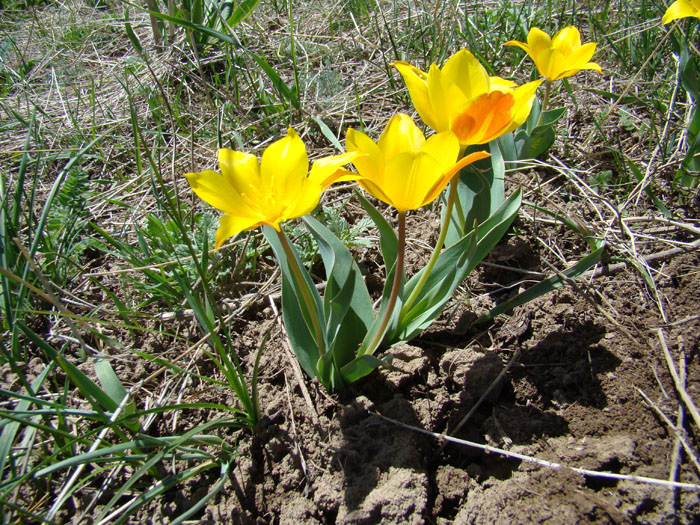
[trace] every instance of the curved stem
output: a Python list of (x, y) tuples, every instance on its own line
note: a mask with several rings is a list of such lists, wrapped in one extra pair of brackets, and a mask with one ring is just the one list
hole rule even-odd
[(315, 303), (309, 291), (307, 282), (303, 275), (302, 271), (288, 241), (286, 235), (281, 231), (276, 232), (281, 243), (294, 278), (297, 282), (297, 287), (301, 292), (302, 297), (305, 306), (309, 314), (314, 334), (314, 338), (318, 346), (320, 356), (325, 356), (325, 342), (321, 325)]
[(455, 177), (450, 183), (447, 203), (444, 218), (439, 236), (429, 260), (424, 269), (421, 277), (402, 307), (401, 315), (403, 315), (413, 306), (438, 259), (445, 241), (451, 220), (452, 213), (457, 194), (457, 189), (459, 181), (459, 177)]
[(372, 340), (367, 346), (367, 350), (364, 353), (371, 355), (382, 342), (385, 332), (393, 313), (402, 281), (405, 251), (405, 224), (406, 212), (398, 212), (398, 246), (394, 277), (388, 305), (385, 311), (379, 327)]

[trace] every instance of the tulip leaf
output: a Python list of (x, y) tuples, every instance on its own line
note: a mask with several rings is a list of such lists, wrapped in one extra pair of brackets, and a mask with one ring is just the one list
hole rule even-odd
[[(121, 405), (124, 400), (127, 396), (127, 393), (108, 360), (104, 359), (96, 359), (94, 365), (95, 373), (104, 391), (117, 405)], [(123, 408), (122, 413), (126, 416), (130, 416), (136, 412), (136, 404), (132, 398)], [(126, 423), (130, 430), (137, 433), (140, 429), (140, 425), (137, 419), (129, 419)]]
[(155, 17), (178, 25), (190, 30), (207, 35), (228, 43), (239, 48), (240, 45), (238, 41), (231, 36), (204, 25), (196, 23), (186, 19), (151, 10), (145, 10), (151, 15)]
[(565, 107), (542, 111), (540, 101), (535, 97), (531, 111), (525, 123), (516, 130), (513, 145), (513, 149), (504, 154), (506, 161), (513, 161), (537, 158), (546, 153), (553, 146), (556, 136), (553, 127), (556, 122), (563, 116), (566, 111)]
[(391, 268), (394, 264), (397, 256), (398, 248), (398, 239), (394, 230), (384, 217), (360, 192), (356, 193), (361, 204), (377, 227), (380, 235), (380, 250), (385, 263), (386, 268)]
[(680, 80), (683, 87), (692, 97), (696, 102), (700, 97), (700, 82), (698, 78), (698, 66), (695, 61), (695, 57), (690, 52), (688, 45), (687, 39), (681, 38), (679, 43), (680, 51), (679, 62)]
[[(489, 143), (489, 149), (491, 157), (472, 164), (461, 171), (459, 180), (457, 200), (452, 215), (446, 240), (445, 247), (455, 244), (471, 230), (475, 221), (479, 224), (484, 222), (499, 208), (505, 199), (504, 181), (505, 173), (505, 166), (504, 153), (498, 139)], [(483, 145), (476, 148), (466, 150), (465, 155), (474, 151), (483, 150)]]
[(355, 359), (346, 365), (341, 370), (341, 374), (345, 383), (349, 384), (358, 380), (367, 375), (380, 366), (389, 366), (391, 363), (393, 355), (389, 354), (381, 358), (366, 354)]
[(533, 300), (562, 286), (570, 279), (574, 279), (582, 274), (600, 262), (605, 248), (601, 247), (585, 257), (573, 266), (561, 272), (562, 275), (555, 275), (531, 287), (516, 296), (511, 298), (495, 307), (486, 314), (477, 319), (474, 323), (479, 323), (487, 321), (515, 307), (526, 303)]
[(529, 135), (537, 133), (539, 128), (550, 127), (554, 125), (564, 114), (568, 108), (564, 107), (549, 109), (542, 112), (541, 104), (537, 98), (535, 97), (531, 111), (526, 121), (518, 130), (524, 130)]
[(340, 371), (335, 364), (333, 354), (330, 352), (326, 352), (318, 361), (316, 367), (316, 376), (323, 385), (328, 389), (336, 389), (341, 388), (344, 384)]
[[(381, 321), (384, 317), (389, 301), (392, 290), (395, 271), (395, 264), (388, 273), (385, 282), (380, 308), (371, 327), (370, 327), (358, 352), (358, 355), (372, 355), (378, 348), (368, 348), (368, 346), (374, 339), (380, 329)], [(393, 338), (386, 339), (386, 333), (393, 334), (397, 325), (403, 303), (402, 297), (404, 297), (403, 286), (399, 288), (398, 296), (389, 322), (383, 331), (382, 337), (384, 346), (394, 344)]]
[(204, 11), (203, 4), (202, 0), (193, 0), (192, 8), (190, 16), (190, 21), (191, 21), (197, 24), (202, 24), (204, 21)]
[(328, 353), (332, 354), (335, 366), (340, 369), (353, 359), (370, 326), (374, 321), (374, 312), (371, 299), (358, 266), (346, 246), (329, 230), (313, 217), (307, 216), (303, 220), (316, 242), (326, 270), (327, 283), (323, 299), (326, 324), (326, 336), (329, 343)]
[[(367, 333), (357, 355), (370, 355), (377, 349), (367, 347), (374, 339), (379, 329), (383, 316), (388, 304), (392, 288), (398, 249), (398, 239), (393, 228), (379, 211), (362, 195), (358, 191), (357, 195), (361, 204), (377, 227), (380, 235), (380, 248), (387, 272), (380, 308), (374, 322)], [(403, 291), (401, 289), (391, 318), (384, 332), (393, 333), (392, 327), (396, 326), (399, 316), (402, 304)]]
[(520, 130), (515, 137), (515, 141), (517, 156), (517, 160), (532, 159), (536, 159), (548, 151), (554, 143), (556, 136), (551, 126), (540, 126), (532, 134), (528, 134), (525, 130)]
[[(397, 327), (391, 338), (391, 344), (412, 339), (424, 329), (437, 317), (451, 297), (454, 291), (469, 273), (470, 262), (474, 259), (477, 233), (473, 230), (459, 241), (441, 253), (414, 305), (399, 318)], [(417, 282), (423, 272), (422, 271), (412, 277), (407, 285), (405, 293), (409, 294)]]
[[(519, 190), (512, 195), (482, 224), (441, 253), (436, 264), (418, 296), (414, 305), (407, 311), (402, 313), (397, 326), (390, 339), (391, 343), (410, 340), (421, 332), (438, 316), (452, 296), (455, 290), (468, 275), (488, 254), (503, 236), (516, 216), (521, 204), (521, 191)], [(409, 294), (418, 282), (422, 272), (418, 272), (406, 285), (405, 293)]]
[[(295, 278), (284, 249), (274, 229), (265, 225), (262, 229), (265, 237), (272, 248), (280, 266), (282, 274), (282, 306), (285, 329), (291, 345), (302, 367), (310, 377), (317, 377), (317, 366), (320, 356), (319, 348), (311, 329), (311, 313), (307, 311), (301, 287), (305, 287), (308, 294), (313, 298), (319, 319), (323, 319), (323, 308), (320, 296), (307, 272), (302, 272), (304, 281), (299, 283)], [(290, 245), (293, 254), (300, 268), (303, 267), (294, 247)]]

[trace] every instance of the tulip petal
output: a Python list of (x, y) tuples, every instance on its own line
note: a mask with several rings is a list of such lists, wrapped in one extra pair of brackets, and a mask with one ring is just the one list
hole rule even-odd
[(346, 134), (346, 147), (349, 152), (355, 152), (363, 154), (351, 161), (362, 178), (373, 180), (380, 179), (384, 170), (384, 161), (379, 147), (364, 133), (350, 128)]
[(243, 199), (240, 194), (227, 178), (220, 174), (211, 170), (205, 170), (204, 172), (196, 173), (189, 173), (185, 175), (187, 180), (195, 194), (210, 205), (218, 209), (227, 213), (236, 213), (242, 211), (246, 214), (253, 213), (249, 206)]
[(570, 64), (569, 68), (574, 68), (583, 69), (590, 61), (596, 49), (596, 43), (590, 42), (579, 47), (579, 48), (572, 50), (572, 51), (569, 57)]
[(459, 155), (460, 145), (456, 135), (451, 131), (435, 134), (427, 139), (421, 151), (430, 155), (438, 164), (440, 171), (446, 171), (454, 165)]
[[(382, 189), (382, 185), (377, 183), (373, 180), (367, 179), (361, 179), (357, 182), (363, 189), (373, 196), (391, 206), (395, 207), (392, 200), (388, 194)], [(383, 176), (382, 179), (383, 182)]]
[(435, 125), (430, 126), (437, 132), (441, 132), (449, 129), (450, 99), (450, 94), (447, 92), (448, 88), (443, 82), (442, 75), (440, 70), (437, 65), (431, 64), (428, 74), (427, 84), (429, 96), (434, 110), (435, 120)]
[(431, 128), (436, 129), (437, 121), (432, 103), (429, 96), (427, 78), (427, 74), (417, 68), (412, 66), (405, 62), (397, 61), (392, 64), (399, 72), (403, 78), (409, 93), (412, 102), (421, 119)]
[(665, 25), (674, 20), (675, 20), (687, 17), (693, 17), (700, 18), (700, 6), (694, 6), (689, 0), (675, 0), (668, 8), (662, 18), (662, 24)]
[(451, 127), (461, 144), (480, 144), (488, 142), (503, 134), (512, 122), (511, 111), (514, 104), (514, 98), (512, 93), (508, 92), (493, 91), (482, 95), (462, 110), (453, 121)]
[(303, 216), (313, 211), (319, 203), (322, 190), (322, 188), (318, 183), (306, 180), (301, 186), (297, 194), (293, 197), (294, 199), (281, 216), (281, 221)]
[(242, 194), (250, 193), (252, 188), (259, 186), (260, 182), (260, 173), (259, 162), (256, 156), (249, 154), (224, 148), (218, 150), (217, 157), (222, 174), (237, 191)]
[[(216, 232), (215, 248), (217, 249), (228, 239), (243, 231), (253, 228), (262, 224), (259, 217), (248, 217), (225, 214), (220, 219), (220, 224)], [(275, 228), (279, 230), (279, 224)]]
[(356, 158), (361, 155), (359, 152), (347, 152), (339, 155), (326, 157), (317, 160), (313, 162), (308, 178), (311, 181), (321, 186), (322, 190), (324, 190), (333, 183), (340, 180), (354, 180), (356, 174), (340, 168), (345, 165), (351, 162)]
[(383, 156), (385, 162), (389, 162), (394, 156), (402, 152), (413, 151), (419, 151), (423, 145), (425, 139), (423, 134), (414, 122), (412, 118), (405, 114), (400, 113), (393, 116), (379, 138), (377, 145)]
[(530, 54), (530, 47), (525, 43), (519, 41), (513, 40), (507, 42), (503, 45), (508, 46), (514, 46), (519, 47), (525, 51), (529, 56)]
[(576, 27), (572, 26), (566, 26), (555, 34), (551, 42), (552, 47), (562, 50), (566, 54), (570, 54), (571, 51), (581, 46), (581, 42), (580, 33)]
[(552, 47), (552, 40), (548, 34), (536, 27), (532, 27), (528, 34), (527, 40), (529, 49), (528, 53), (536, 64), (537, 62), (537, 57), (544, 51)]
[(464, 157), (457, 163), (450, 167), (436, 183), (430, 191), (426, 195), (424, 205), (432, 201), (439, 196), (439, 195), (451, 180), (465, 167), (470, 164), (491, 156), (490, 153), (483, 151), (479, 151), (470, 154)]
[(514, 102), (512, 110), (512, 124), (505, 133), (512, 131), (524, 123), (527, 119), (531, 111), (535, 96), (536, 90), (544, 80), (536, 80), (520, 86), (511, 92), (514, 98)]
[(416, 209), (423, 206), (426, 195), (430, 189), (443, 175), (438, 164), (433, 157), (426, 153), (405, 152), (397, 155), (387, 163), (382, 191), (390, 197), (390, 204), (400, 212)]
[(469, 51), (462, 49), (449, 58), (444, 65), (441, 71), (444, 84), (457, 86), (464, 95), (465, 101), (453, 101), (454, 104), (460, 105), (468, 100), (474, 99), (489, 89), (489, 77), (487, 71)]
[(508, 80), (495, 76), (491, 76), (489, 79), (489, 91), (496, 91), (494, 90), (502, 91), (506, 91), (512, 88), (516, 88), (518, 86), (515, 82)]
[(267, 147), (262, 156), (260, 167), (262, 185), (268, 192), (273, 193), (273, 189), (281, 196), (294, 195), (298, 190), (303, 180), (307, 178), (308, 166), (308, 159), (305, 146), (298, 134), (290, 127), (286, 136)]

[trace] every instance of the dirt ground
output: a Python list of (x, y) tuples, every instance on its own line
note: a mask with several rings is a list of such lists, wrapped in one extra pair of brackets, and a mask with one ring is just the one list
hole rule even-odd
[[(231, 484), (200, 515), (204, 523), (695, 523), (700, 512), (699, 493), (626, 480), (603, 479), (513, 459), (442, 440), (402, 427), (401, 423), (573, 467), (691, 483), (700, 481), (664, 416), (675, 425), (680, 405), (660, 342), (658, 328), (676, 362), (685, 362), (686, 390), (696, 400), (700, 389), (698, 354), (700, 276), (697, 252), (658, 262), (658, 293), (666, 318), (631, 268), (580, 282), (520, 307), (486, 325), (470, 325), (473, 313), (508, 296), (502, 293), (485, 296), (483, 282), (513, 283), (514, 272), (483, 265), (469, 280), (468, 289), (477, 299), (450, 307), (437, 323), (411, 344), (394, 347), (393, 369), (380, 370), (342, 393), (330, 394), (300, 372), (279, 326), (265, 349), (261, 366), (261, 404), (265, 415), (257, 436), (237, 435), (239, 458)], [(539, 254), (526, 236), (513, 236), (488, 259), (500, 265), (532, 271), (543, 270)], [(168, 496), (169, 504), (144, 508), (136, 522), (161, 524), (185, 509), (208, 487), (200, 479), (195, 486)], [(262, 335), (274, 321), (272, 307), (262, 308), (239, 320), (241, 351), (252, 357)], [(470, 411), (494, 383), (493, 387), (475, 411)], [(685, 436), (694, 451), (694, 436)]]

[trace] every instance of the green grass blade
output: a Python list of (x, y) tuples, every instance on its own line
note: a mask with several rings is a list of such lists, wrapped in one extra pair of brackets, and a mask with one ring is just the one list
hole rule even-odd
[(594, 251), (582, 259), (573, 266), (561, 272), (563, 276), (555, 275), (535, 285), (518, 295), (502, 303), (484, 315), (478, 318), (474, 323), (479, 323), (487, 321), (515, 307), (529, 302), (566, 284), (568, 279), (574, 279), (582, 274), (600, 262), (604, 251), (604, 246)]

